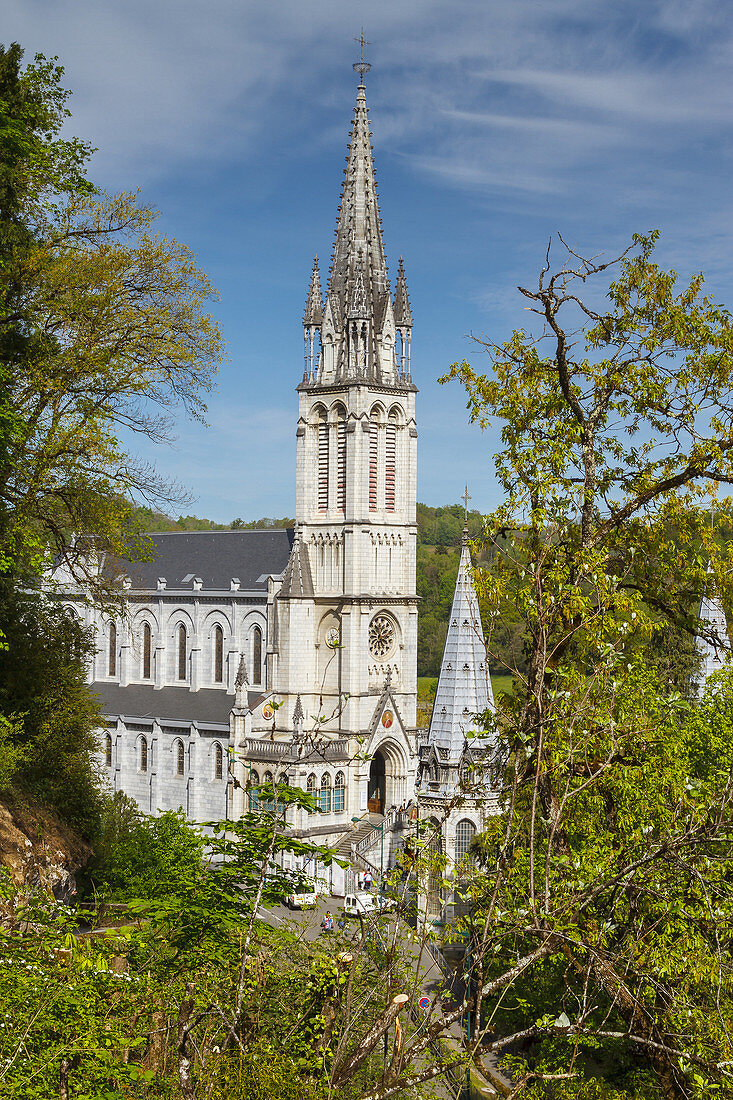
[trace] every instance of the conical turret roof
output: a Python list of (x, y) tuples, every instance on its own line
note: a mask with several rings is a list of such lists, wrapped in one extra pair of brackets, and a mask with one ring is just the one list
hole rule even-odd
[(443, 657), (429, 729), (429, 743), (448, 751), (454, 763), (462, 757), (467, 732), (478, 727), (473, 716), (493, 708), (494, 704), (487, 664), (485, 643), (473, 577), (467, 530), (464, 529), (459, 568)]
[(308, 551), (298, 534), (296, 534), (288, 562), (282, 576), (282, 581), (278, 596), (282, 598), (310, 596), (314, 596), (314, 589)]

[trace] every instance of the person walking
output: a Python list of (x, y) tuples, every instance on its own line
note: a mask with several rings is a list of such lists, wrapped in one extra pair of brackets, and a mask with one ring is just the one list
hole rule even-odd
[(364, 875), (364, 890), (371, 893), (372, 883), (372, 878), (371, 871), (367, 870)]

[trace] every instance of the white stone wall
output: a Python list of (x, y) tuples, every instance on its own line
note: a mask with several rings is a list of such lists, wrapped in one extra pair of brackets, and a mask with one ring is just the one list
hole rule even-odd
[[(111, 790), (123, 792), (134, 799), (143, 812), (153, 814), (168, 810), (182, 809), (191, 821), (219, 820), (231, 816), (230, 793), (228, 789), (227, 752), (229, 744), (229, 730), (220, 728), (200, 727), (196, 723), (163, 724), (155, 720), (147, 722), (121, 718), (99, 732), (99, 761), (101, 773)], [(178, 743), (184, 746), (183, 774), (178, 774)], [(217, 776), (217, 749), (221, 750), (221, 777)], [(107, 737), (112, 739), (111, 763), (108, 763)], [(143, 739), (148, 751), (143, 753)]]
[[(244, 653), (251, 687), (266, 689), (267, 615), (267, 598), (265, 593), (207, 594), (169, 593), (165, 595), (150, 594), (148, 600), (131, 594), (124, 611), (113, 619), (98, 609), (90, 607), (82, 597), (66, 597), (65, 602), (85, 625), (94, 627), (98, 644), (97, 652), (90, 665), (89, 680), (115, 682), (123, 686), (131, 684), (152, 684), (158, 689), (170, 686), (187, 686), (193, 691), (210, 687), (232, 695), (241, 654)], [(221, 683), (214, 680), (214, 630), (217, 625), (223, 630), (223, 675)], [(178, 627), (185, 624), (187, 635), (185, 680), (178, 677)], [(146, 623), (150, 626), (152, 643), (150, 678), (143, 677), (143, 631)], [(116, 669), (112, 676), (109, 670), (109, 628), (113, 620), (117, 631)], [(254, 627), (262, 631), (261, 664), (259, 678), (254, 667)]]

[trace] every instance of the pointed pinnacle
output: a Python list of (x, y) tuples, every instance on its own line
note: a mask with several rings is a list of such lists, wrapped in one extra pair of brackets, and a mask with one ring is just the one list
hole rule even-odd
[(319, 268), (317, 254), (314, 261), (310, 284), (304, 312), (303, 323), (305, 327), (314, 326), (319, 326), (323, 318), (323, 310)]

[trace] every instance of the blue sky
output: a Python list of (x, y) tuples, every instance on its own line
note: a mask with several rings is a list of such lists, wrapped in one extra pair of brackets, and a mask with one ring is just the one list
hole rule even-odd
[(140, 189), (144, 201), (161, 211), (159, 229), (191, 246), (222, 295), (217, 307), (230, 355), (209, 403), (209, 429), (182, 421), (175, 447), (148, 453), (162, 472), (187, 484), (196, 501), (186, 509), (219, 521), (293, 513), (296, 386), (302, 371), (302, 314), (314, 252), (328, 266), (356, 83), (351, 67), (363, 21), (372, 69), (366, 80), (390, 274), (404, 255), (414, 317), (413, 376), (419, 387), (419, 499), (432, 505), (456, 502), (467, 480), (474, 506), (486, 511), (499, 502), (492, 461), (499, 436), (468, 427), (462, 391), (435, 381), (454, 360), (482, 361), (470, 333), (500, 341), (528, 319), (515, 286), (534, 282), (550, 234), (558, 231), (585, 254), (619, 251), (636, 231), (661, 230), (660, 260), (685, 274), (702, 268), (713, 296), (733, 306), (731, 75), (733, 71), (733, 6), (714, 0), (635, 1), (557, 0), (373, 0), (369, 5), (316, 0), (5, 0), (1, 34), (34, 54), (59, 55), (72, 91), (73, 132), (98, 146), (90, 174), (106, 190)]

